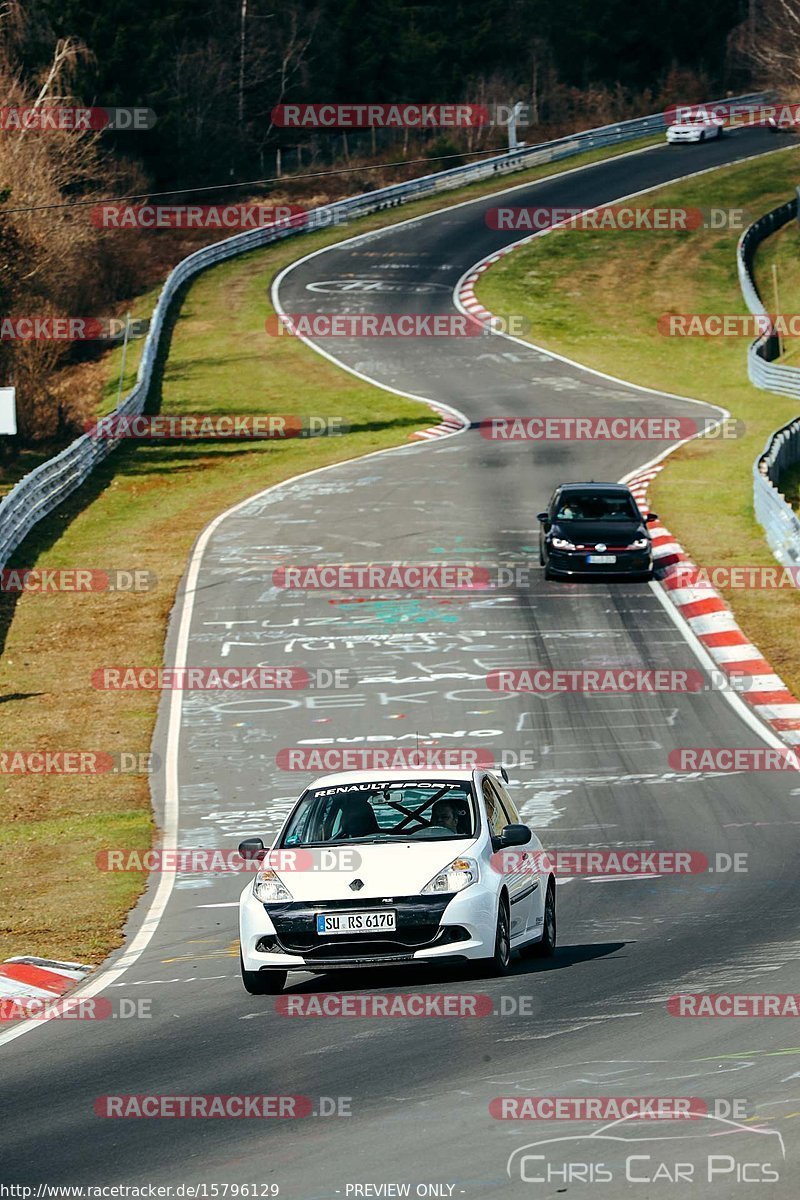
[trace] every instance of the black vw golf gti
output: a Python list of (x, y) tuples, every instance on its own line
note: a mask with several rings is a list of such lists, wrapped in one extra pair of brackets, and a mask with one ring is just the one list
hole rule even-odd
[(643, 579), (651, 579), (653, 568), (652, 546), (647, 524), (658, 519), (654, 513), (643, 516), (628, 488), (620, 483), (565, 483), (555, 489), (547, 510), (538, 514), (540, 525), (540, 563), (544, 566), (546, 578), (602, 573), (606, 575), (634, 575)]

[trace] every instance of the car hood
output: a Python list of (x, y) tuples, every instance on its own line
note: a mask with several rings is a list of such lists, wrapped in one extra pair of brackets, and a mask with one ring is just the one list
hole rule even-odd
[(557, 536), (566, 539), (577, 545), (602, 543), (608, 546), (626, 546), (635, 540), (649, 534), (643, 523), (634, 521), (607, 521), (569, 520), (552, 524), (551, 531)]
[(703, 129), (716, 128), (716, 123), (710, 120), (701, 122), (675, 123), (668, 127), (668, 132), (687, 132), (698, 131)]
[[(295, 900), (319, 901), (334, 900), (351, 900), (355, 908), (363, 900), (418, 894), (426, 884), (455, 858), (468, 853), (475, 858), (475, 838), (460, 838), (455, 840), (384, 843), (373, 845), (358, 843), (347, 846), (358, 864), (356, 868), (296, 872), (276, 871)], [(350, 883), (359, 878), (365, 885), (359, 890), (351, 890)]]

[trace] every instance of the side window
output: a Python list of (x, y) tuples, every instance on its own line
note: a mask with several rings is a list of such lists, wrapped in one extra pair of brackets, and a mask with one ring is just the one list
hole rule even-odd
[(492, 835), (499, 837), (503, 829), (508, 822), (498, 795), (493, 785), (489, 779), (484, 777), (482, 785), (487, 814)]
[(515, 804), (507, 789), (499, 784), (499, 793), (506, 813), (508, 817), (507, 823), (512, 824), (519, 824), (523, 823)]

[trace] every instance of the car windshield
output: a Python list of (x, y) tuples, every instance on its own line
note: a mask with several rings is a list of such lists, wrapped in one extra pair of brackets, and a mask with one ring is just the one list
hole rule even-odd
[(469, 783), (464, 781), (376, 781), (310, 789), (303, 795), (281, 841), (281, 846), (316, 846), (331, 843), (443, 840), (472, 837), (476, 828), (475, 808)]
[(558, 501), (555, 518), (560, 521), (578, 520), (601, 521), (629, 521), (638, 519), (638, 514), (631, 497), (626, 494), (608, 493), (586, 492), (571, 492), (563, 494)]

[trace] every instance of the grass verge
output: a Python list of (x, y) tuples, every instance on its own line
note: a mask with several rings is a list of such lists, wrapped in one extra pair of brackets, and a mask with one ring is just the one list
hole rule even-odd
[[(798, 401), (757, 390), (747, 381), (744, 339), (665, 338), (656, 327), (663, 313), (746, 313), (737, 282), (735, 249), (740, 229), (715, 230), (703, 228), (691, 231), (636, 231), (615, 236), (606, 231), (560, 230), (517, 250), (484, 273), (476, 290), (479, 298), (492, 311), (522, 313), (532, 321), (531, 341), (625, 380), (723, 405), (746, 425), (743, 437), (727, 441), (698, 441), (675, 453), (651, 490), (652, 505), (696, 562), (703, 565), (775, 565), (752, 511), (752, 465), (771, 431), (798, 414)], [(688, 206), (745, 209), (760, 215), (786, 200), (792, 191), (800, 148), (792, 147), (765, 158), (728, 167), (637, 197), (637, 206)], [(725, 593), (742, 626), (796, 694), (800, 689), (800, 642), (795, 631), (800, 613), (799, 592), (748, 589)], [(786, 278), (800, 299), (797, 276), (787, 264)], [(762, 288), (763, 253), (759, 250), (755, 265)]]

